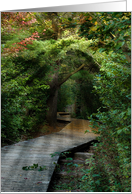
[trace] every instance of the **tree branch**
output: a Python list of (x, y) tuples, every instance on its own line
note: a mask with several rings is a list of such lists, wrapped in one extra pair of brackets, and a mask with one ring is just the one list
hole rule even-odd
[(96, 61), (91, 53), (88, 54), (93, 58), (93, 59), (98, 66), (101, 67), (101, 65)]
[(65, 82), (67, 81), (69, 77), (70, 77), (74, 74), (76, 73), (83, 68), (86, 64), (82, 64), (81, 66), (67, 76), (63, 81), (58, 84), (60, 86)]

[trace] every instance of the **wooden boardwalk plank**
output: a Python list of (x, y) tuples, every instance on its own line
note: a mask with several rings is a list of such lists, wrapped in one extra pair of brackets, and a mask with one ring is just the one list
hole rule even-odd
[[(89, 122), (87, 120), (79, 119), (73, 119), (72, 122), (67, 125), (59, 132), (48, 135), (43, 136), (33, 139), (27, 141), (19, 142), (16, 144), (8, 146), (4, 146), (1, 150), (1, 189), (2, 192), (46, 192), (48, 188), (51, 178), (55, 168), (55, 163), (57, 163), (59, 158), (59, 154), (53, 157), (50, 156), (55, 152), (63, 152), (75, 148), (79, 146), (95, 139), (97, 135), (93, 134), (89, 126)], [(34, 164), (38, 164), (40, 166), (46, 166), (46, 170), (41, 171), (35, 170), (26, 171), (22, 170), (22, 166), (30, 166)], [(84, 133), (87, 129), (91, 133)]]

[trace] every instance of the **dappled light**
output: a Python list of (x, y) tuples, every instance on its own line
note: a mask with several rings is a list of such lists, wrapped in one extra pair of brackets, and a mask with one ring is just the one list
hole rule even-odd
[[(19, 12), (1, 12), (1, 118), (2, 170), (2, 191), (13, 192), (47, 192), (53, 174), (57, 167), (58, 157), (69, 150), (78, 149), (93, 140), (93, 156), (86, 161), (87, 167), (84, 164), (83, 175), (79, 175), (77, 187), (73, 189), (68, 182), (63, 181), (64, 191), (91, 192), (130, 192), (131, 188), (131, 12)], [(56, 186), (54, 181), (54, 187), (57, 188), (61, 185)], [(71, 174), (74, 182), (75, 177)], [(77, 167), (76, 163), (72, 166)], [(80, 167), (77, 171), (81, 171)]]

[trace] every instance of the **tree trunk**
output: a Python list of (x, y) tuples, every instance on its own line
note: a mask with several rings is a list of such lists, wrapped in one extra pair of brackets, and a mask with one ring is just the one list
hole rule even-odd
[(57, 107), (58, 91), (60, 86), (69, 79), (69, 77), (76, 73), (80, 70), (86, 65), (84, 64), (81, 65), (81, 66), (74, 71), (72, 72), (67, 76), (59, 83), (58, 80), (58, 69), (54, 70), (57, 71), (53, 74), (51, 83), (49, 83), (50, 87), (50, 91), (48, 100), (47, 101), (48, 108), (47, 115), (47, 121), (49, 124), (49, 125), (54, 127), (55, 128), (57, 121)]
[(56, 73), (53, 75), (53, 79), (52, 82), (48, 85), (50, 85), (50, 90), (49, 97), (47, 101), (48, 108), (47, 115), (47, 121), (49, 124), (49, 125), (54, 127), (55, 128), (57, 121), (57, 107), (58, 91), (59, 88), (58, 83), (58, 73)]
[(57, 119), (57, 106), (58, 92), (59, 87), (55, 87), (57, 88), (54, 88), (54, 93), (52, 93), (49, 97), (47, 104), (48, 105), (47, 120), (50, 126), (53, 126), (55, 128), (56, 127)]

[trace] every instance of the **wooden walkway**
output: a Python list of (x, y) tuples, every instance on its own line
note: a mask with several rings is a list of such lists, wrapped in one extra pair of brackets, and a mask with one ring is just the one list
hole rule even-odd
[[(49, 155), (55, 152), (63, 152), (72, 149), (76, 148), (81, 145), (91, 141), (95, 139), (97, 135), (93, 133), (83, 133), (87, 130), (91, 131), (88, 120), (78, 119), (73, 119), (72, 122), (67, 125), (59, 132), (50, 134), (26, 141), (20, 142), (16, 144), (11, 145), (2, 147), (1, 152), (1, 192), (46, 192), (48, 188), (51, 178), (55, 168), (55, 164), (59, 160), (59, 155), (52, 157)], [(30, 166), (34, 164), (38, 164), (40, 166), (46, 166), (46, 170), (38, 171), (38, 169), (25, 171), (21, 168), (25, 166)]]

